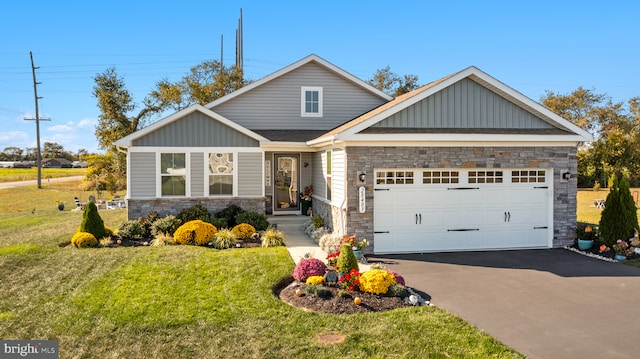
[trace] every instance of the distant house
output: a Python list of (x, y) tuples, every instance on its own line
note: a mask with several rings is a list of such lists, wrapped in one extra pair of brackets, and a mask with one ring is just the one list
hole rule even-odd
[(129, 218), (141, 217), (154, 210), (163, 216), (200, 203), (214, 213), (232, 203), (247, 209), (276, 214), (301, 214), (300, 195), (306, 186), (313, 186), (312, 211), (323, 216), (330, 230), (369, 239), (374, 253), (386, 253), (557, 247), (572, 242), (576, 217), (577, 142), (592, 141), (591, 135), (473, 66), (428, 84), (394, 99), (316, 55), (310, 55), (260, 80), (204, 106), (193, 105), (121, 139), (115, 145), (127, 150)]
[(42, 167), (49, 168), (69, 168), (73, 167), (72, 162), (66, 159), (62, 158), (48, 158), (46, 159), (42, 159)]

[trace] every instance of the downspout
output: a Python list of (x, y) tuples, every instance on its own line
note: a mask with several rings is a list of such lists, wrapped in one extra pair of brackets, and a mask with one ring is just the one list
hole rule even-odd
[[(126, 161), (127, 173), (127, 178), (126, 185), (127, 193), (124, 200), (128, 200), (131, 192), (130, 189), (130, 182), (128, 179), (130, 172), (130, 163), (128, 155), (128, 151), (124, 149), (118, 145), (116, 145), (116, 150), (121, 153), (125, 154), (127, 157)], [(128, 205), (127, 203), (127, 207), (128, 209)]]

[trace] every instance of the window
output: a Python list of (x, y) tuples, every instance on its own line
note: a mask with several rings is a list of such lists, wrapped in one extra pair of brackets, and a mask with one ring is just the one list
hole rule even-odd
[(327, 192), (326, 199), (331, 200), (332, 178), (332, 152), (327, 150), (326, 155), (326, 162), (325, 175), (327, 186)]
[(513, 170), (512, 173), (512, 183), (544, 183), (546, 180), (545, 175), (546, 177), (546, 170)]
[(402, 185), (404, 184), (409, 185), (414, 184), (414, 175), (413, 171), (406, 171), (389, 170), (385, 171), (376, 171), (376, 184), (398, 184)]
[(503, 171), (470, 171), (468, 174), (468, 183), (471, 184), (500, 183), (503, 183)]
[(301, 87), (301, 117), (323, 117), (323, 91), (322, 87)]
[(233, 195), (234, 170), (233, 153), (210, 153), (209, 156), (208, 166), (209, 184), (209, 195)]
[(182, 196), (186, 195), (186, 153), (162, 153), (160, 162), (161, 170), (160, 168), (161, 178), (161, 196)]
[(455, 184), (459, 183), (459, 171), (449, 171), (443, 170), (441, 171), (437, 170), (435, 171), (423, 171), (423, 184)]

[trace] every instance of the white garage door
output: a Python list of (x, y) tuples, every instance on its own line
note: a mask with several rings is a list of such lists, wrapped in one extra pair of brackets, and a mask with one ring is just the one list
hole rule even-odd
[(435, 169), (376, 169), (374, 192), (374, 253), (385, 253), (501, 249), (550, 247), (552, 240), (552, 215), (551, 186), (552, 170), (544, 169)]

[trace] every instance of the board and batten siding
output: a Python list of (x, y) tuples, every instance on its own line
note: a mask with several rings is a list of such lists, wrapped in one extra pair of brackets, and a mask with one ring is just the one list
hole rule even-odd
[[(210, 109), (246, 128), (253, 130), (287, 129), (329, 130), (370, 110), (386, 102), (383, 98), (376, 96), (315, 62), (311, 62), (303, 66), (237, 97)], [(301, 117), (301, 90), (302, 86), (323, 87), (323, 117)]]
[(193, 152), (190, 154), (191, 162), (191, 166), (190, 171), (191, 175), (190, 179), (191, 185), (191, 197), (205, 197), (205, 170), (204, 153), (200, 152)]
[(133, 146), (177, 147), (259, 147), (259, 142), (255, 139), (250, 137), (200, 112), (196, 111), (189, 114), (182, 118), (172, 122), (140, 138), (133, 140)]
[(341, 204), (345, 197), (345, 151), (341, 149), (334, 149), (332, 152), (332, 195), (331, 202), (337, 204)]
[(504, 98), (489, 89), (470, 79), (466, 78), (436, 93), (377, 123), (372, 127), (393, 128), (448, 128), (527, 129), (542, 129), (555, 128), (552, 125)]
[(324, 166), (326, 166), (326, 161), (325, 152), (320, 151), (313, 154), (312, 167), (312, 181), (314, 186), (313, 191), (314, 195), (316, 195), (322, 198), (326, 198), (327, 191), (326, 190), (326, 181), (324, 177)]
[(129, 192), (128, 196), (131, 198), (149, 198), (156, 197), (156, 154), (152, 152), (131, 152), (129, 155)]
[(263, 196), (263, 155), (260, 151), (253, 153), (238, 153), (238, 171), (237, 169), (238, 196), (257, 196), (255, 197)]

